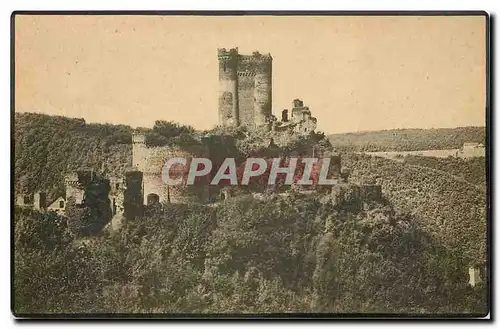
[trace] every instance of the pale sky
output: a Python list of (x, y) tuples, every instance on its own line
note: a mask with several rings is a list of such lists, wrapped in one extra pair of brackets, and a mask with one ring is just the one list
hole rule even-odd
[(357, 16), (294, 16), (241, 16), (237, 17), (167, 16), (16, 16), (15, 79), (15, 110), (83, 118), (88, 122), (104, 122), (151, 128), (155, 120), (168, 120), (191, 125), (198, 129), (209, 129), (218, 123), (218, 70), (217, 47), (239, 47), (240, 53), (249, 54), (256, 50), (273, 55), (273, 113), (279, 118), (282, 109), (291, 107), (292, 99), (301, 98), (318, 120), (318, 130), (329, 133), (400, 128), (427, 128), (485, 125), (486, 78), (485, 73), (485, 16), (479, 16)]

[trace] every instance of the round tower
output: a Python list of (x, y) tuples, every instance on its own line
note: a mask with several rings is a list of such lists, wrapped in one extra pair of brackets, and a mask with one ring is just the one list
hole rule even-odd
[(219, 121), (221, 125), (230, 126), (236, 126), (239, 124), (238, 101), (237, 70), (238, 52), (238, 48), (231, 49), (227, 52), (225, 48), (218, 49), (219, 73)]
[(202, 151), (201, 154), (192, 153), (177, 146), (163, 146), (161, 147), (153, 147), (148, 149), (148, 156), (145, 161), (143, 173), (143, 204), (148, 204), (148, 200), (157, 200), (162, 203), (181, 203), (190, 200), (201, 202), (205, 202), (208, 197), (208, 184), (188, 185), (184, 182), (180, 185), (170, 186), (164, 181), (162, 175), (164, 165), (168, 159), (177, 158), (185, 158), (188, 164), (182, 168), (184, 177), (187, 177), (190, 162), (193, 157), (208, 157)]
[(255, 60), (259, 61), (255, 67), (254, 94), (254, 121), (256, 126), (261, 126), (266, 124), (267, 120), (271, 117), (272, 111), (272, 58), (270, 54), (266, 55), (260, 55), (258, 59)]

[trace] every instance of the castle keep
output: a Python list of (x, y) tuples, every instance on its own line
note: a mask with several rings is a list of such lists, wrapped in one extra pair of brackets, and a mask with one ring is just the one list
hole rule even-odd
[(311, 116), (311, 111), (298, 99), (293, 100), (293, 106), (290, 112), (286, 109), (281, 112), (281, 122), (272, 114), (272, 55), (255, 52), (251, 55), (242, 55), (238, 53), (238, 47), (227, 50), (222, 48), (218, 50), (219, 74), (219, 125), (236, 127), (241, 125), (250, 128), (263, 127), (276, 133), (292, 131), (298, 134), (307, 135), (316, 129), (317, 119)]
[(250, 127), (262, 126), (266, 124), (271, 116), (272, 112), (272, 58), (270, 54), (262, 54), (255, 52), (251, 55), (240, 55), (237, 48), (227, 50), (224, 48), (218, 50), (219, 72), (219, 121), (221, 125), (230, 126), (235, 126), (244, 125)]

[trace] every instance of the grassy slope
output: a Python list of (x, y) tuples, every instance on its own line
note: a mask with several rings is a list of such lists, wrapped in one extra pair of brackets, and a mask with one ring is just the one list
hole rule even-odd
[(379, 131), (336, 134), (328, 136), (335, 148), (354, 151), (408, 151), (438, 149), (449, 149), (460, 148), (464, 142), (476, 142), (485, 144), (485, 127), (461, 127), (457, 128), (419, 129), (400, 129)]

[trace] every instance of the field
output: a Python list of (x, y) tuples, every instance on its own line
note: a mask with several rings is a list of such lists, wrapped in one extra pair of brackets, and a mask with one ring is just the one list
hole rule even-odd
[(364, 152), (364, 154), (381, 157), (387, 158), (393, 160), (400, 161), (404, 161), (404, 157), (409, 156), (421, 156), (425, 157), (446, 158), (451, 157), (462, 158), (485, 157), (485, 147), (474, 147), (476, 148), (456, 149), (429, 150), (411, 151), (390, 151), (368, 152)]

